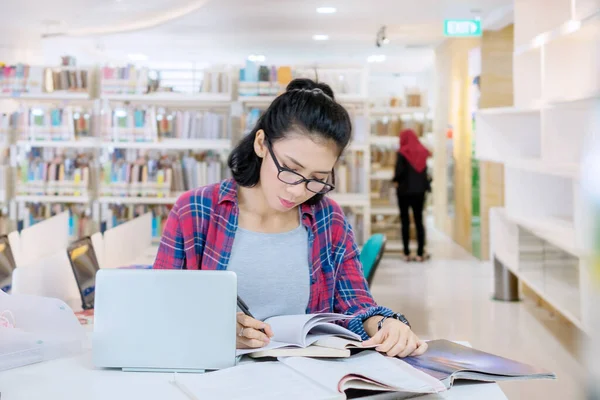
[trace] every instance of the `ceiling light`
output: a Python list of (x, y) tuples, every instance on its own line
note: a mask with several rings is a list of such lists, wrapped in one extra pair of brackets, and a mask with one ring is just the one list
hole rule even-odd
[(385, 61), (386, 60), (386, 56), (384, 55), (372, 55), (368, 57), (367, 60), (370, 63), (380, 63)]
[(259, 55), (261, 54), (255, 55), (256, 54), (252, 54), (248, 56), (248, 60), (254, 62), (265, 62), (266, 58), (264, 55)]
[(337, 12), (336, 8), (332, 7), (318, 7), (317, 9), (317, 13), (324, 14), (332, 14)]
[(138, 53), (128, 54), (128, 58), (133, 61), (144, 61), (148, 60), (148, 56), (144, 54)]
[(314, 35), (313, 36), (313, 40), (320, 41), (324, 41), (329, 40), (329, 36), (327, 35), (320, 34), (316, 34)]

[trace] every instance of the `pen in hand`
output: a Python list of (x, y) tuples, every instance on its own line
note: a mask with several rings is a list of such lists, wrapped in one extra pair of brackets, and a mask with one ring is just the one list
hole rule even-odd
[[(237, 297), (237, 305), (240, 310), (246, 315), (252, 318), (256, 319), (252, 314), (249, 309), (245, 302), (238, 296)], [(260, 329), (261, 333), (265, 333), (264, 329)]]

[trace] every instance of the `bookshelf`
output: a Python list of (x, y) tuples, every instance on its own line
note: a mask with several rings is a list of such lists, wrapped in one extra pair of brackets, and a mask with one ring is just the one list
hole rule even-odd
[[(490, 210), (490, 225), (491, 257), (496, 257), (527, 286), (571, 322), (585, 332), (589, 332), (591, 306), (587, 299), (589, 280), (586, 251), (583, 241), (587, 215), (581, 193), (580, 180), (583, 151), (588, 140), (598, 133), (598, 116), (600, 112), (600, 81), (596, 78), (599, 68), (597, 39), (600, 32), (600, 7), (587, 1), (588, 8), (577, 7), (580, 2), (557, 0), (550, 11), (541, 1), (517, 0), (515, 4), (515, 45), (513, 62), (515, 107), (482, 110), (476, 115), (477, 131), (476, 153), (479, 159), (503, 163), (505, 178), (505, 207)], [(546, 18), (537, 18), (543, 12)]]
[[(19, 230), (65, 210), (70, 211), (72, 237), (115, 226), (147, 211), (155, 213), (155, 234), (160, 235), (161, 227), (171, 206), (187, 187), (211, 183), (224, 177), (223, 162), (231, 146), (230, 111), (233, 87), (230, 69), (167, 69), (159, 70), (132, 66), (83, 68), (67, 67), (33, 67), (19, 64), (7, 72), (3, 68), (0, 74), (0, 101), (10, 102), (13, 112), (0, 116), (0, 133), (6, 155), (2, 169), (8, 173), (0, 194)], [(127, 174), (122, 176), (107, 174), (107, 163), (115, 153), (129, 155), (129, 160), (123, 160)], [(73, 168), (70, 159), (86, 153), (89, 165), (72, 180), (63, 180)], [(49, 91), (46, 74), (51, 73), (55, 89), (62, 88), (63, 81), (54, 75), (68, 74), (68, 83), (81, 84), (83, 75), (84, 86)], [(116, 188), (105, 184), (107, 176), (111, 179), (126, 178), (131, 182)], [(178, 174), (165, 172), (178, 164), (184, 164)], [(206, 164), (204, 160), (213, 158), (219, 161)], [(145, 165), (135, 165), (145, 159)], [(158, 182), (153, 180), (158, 170)], [(81, 221), (88, 225), (83, 229)], [(187, 171), (184, 180), (183, 169)]]

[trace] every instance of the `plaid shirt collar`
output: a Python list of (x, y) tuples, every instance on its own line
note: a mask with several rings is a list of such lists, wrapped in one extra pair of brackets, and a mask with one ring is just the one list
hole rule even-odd
[[(227, 179), (221, 184), (219, 192), (218, 202), (219, 206), (225, 202), (230, 202), (236, 204), (238, 200), (237, 195), (237, 190), (238, 186), (234, 179)], [(301, 209), (302, 215), (309, 215), (314, 221), (315, 211), (315, 206), (313, 205), (301, 204)]]

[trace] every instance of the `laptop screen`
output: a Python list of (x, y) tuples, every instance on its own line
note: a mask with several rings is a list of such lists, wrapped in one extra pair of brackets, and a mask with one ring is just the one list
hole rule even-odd
[(84, 309), (90, 309), (94, 307), (95, 289), (95, 284), (96, 272), (100, 269), (93, 246), (90, 238), (83, 238), (70, 245), (68, 249), (68, 255), (82, 298), (82, 304)]
[(9, 293), (12, 285), (12, 273), (16, 266), (11, 248), (9, 242), (7, 235), (1, 235), (0, 238), (0, 290)]

